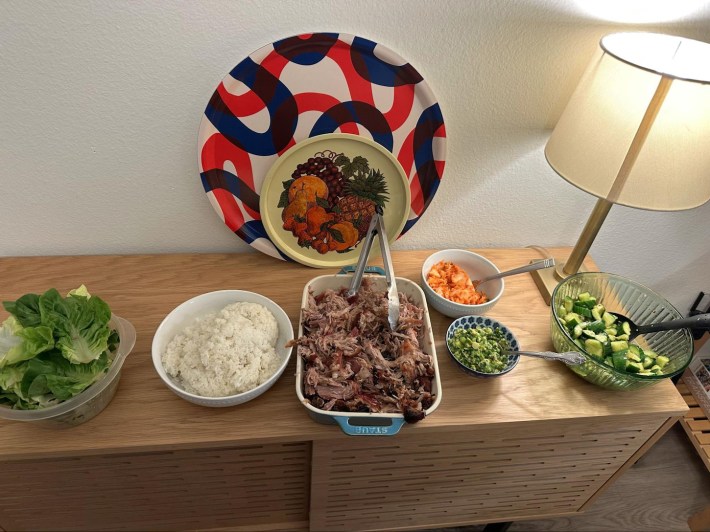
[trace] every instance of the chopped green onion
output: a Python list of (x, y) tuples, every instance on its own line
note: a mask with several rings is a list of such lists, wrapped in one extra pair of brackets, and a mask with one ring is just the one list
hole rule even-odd
[(503, 353), (511, 349), (502, 330), (489, 327), (463, 328), (457, 329), (448, 341), (448, 346), (454, 357), (465, 366), (476, 371), (484, 373), (499, 373), (507, 367), (509, 359), (508, 355)]

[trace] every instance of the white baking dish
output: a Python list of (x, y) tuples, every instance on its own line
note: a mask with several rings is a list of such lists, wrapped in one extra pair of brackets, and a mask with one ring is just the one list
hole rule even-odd
[[(326, 424), (338, 424), (347, 435), (395, 435), (406, 422), (402, 414), (378, 413), (359, 413), (326, 411), (315, 407), (303, 396), (303, 371), (304, 365), (301, 357), (297, 355), (296, 378), (296, 392), (299, 399), (306, 408), (309, 414), (315, 421)], [(396, 277), (397, 290), (407, 295), (411, 301), (424, 309), (423, 318), (424, 323), (423, 334), (420, 344), (424, 352), (431, 355), (435, 374), (432, 384), (432, 392), (435, 396), (434, 402), (425, 412), (426, 417), (422, 422), (437, 408), (441, 400), (441, 383), (433, 336), (425, 295), (418, 285), (408, 279)], [(322, 275), (311, 280), (304, 288), (301, 309), (308, 305), (308, 294), (311, 289), (316, 296), (329, 288), (336, 290), (349, 286), (352, 274)], [(386, 291), (386, 281), (381, 275), (364, 275), (373, 282), (376, 288)], [(299, 322), (298, 337), (303, 335), (302, 315)]]

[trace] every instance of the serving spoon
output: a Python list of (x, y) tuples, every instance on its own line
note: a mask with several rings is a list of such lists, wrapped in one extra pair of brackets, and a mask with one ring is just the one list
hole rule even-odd
[(527, 265), (488, 276), (479, 280), (473, 280), (472, 282), (475, 288), (488, 281), (508, 276), (529, 272), (554, 266), (555, 262), (554, 258), (548, 258), (550, 259), (539, 260)]
[(615, 316), (619, 320), (628, 322), (630, 328), (629, 341), (642, 334), (653, 333), (661, 331), (689, 328), (691, 329), (710, 330), (710, 313), (700, 314), (692, 317), (665, 321), (646, 325), (638, 325), (626, 316), (618, 313), (605, 311)]
[(531, 351), (515, 351), (511, 350), (506, 352), (503, 354), (512, 355), (521, 355), (550, 360), (561, 361), (568, 365), (578, 365), (586, 362), (586, 357), (579, 352), (573, 351), (559, 353), (548, 351), (541, 352)]

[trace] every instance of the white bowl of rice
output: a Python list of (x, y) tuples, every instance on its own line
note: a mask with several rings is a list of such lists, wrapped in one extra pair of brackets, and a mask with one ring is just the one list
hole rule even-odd
[(281, 376), (289, 361), (293, 347), (285, 347), (294, 337), (291, 321), (282, 308), (268, 298), (256, 293), (237, 290), (222, 290), (199, 295), (181, 304), (167, 315), (157, 329), (152, 342), (152, 358), (156, 371), (170, 390), (183, 399), (202, 406), (225, 407), (241, 404), (253, 399), (267, 391)]

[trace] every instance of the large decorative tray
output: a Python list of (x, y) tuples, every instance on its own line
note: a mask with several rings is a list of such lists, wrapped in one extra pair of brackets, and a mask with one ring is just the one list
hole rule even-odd
[(273, 243), (262, 222), (259, 202), (262, 184), (270, 168), (292, 146), (308, 138), (335, 132), (354, 134), (373, 140), (393, 154), (404, 170), (412, 194), (406, 222), (400, 234), (406, 233), (425, 211), (437, 191), (445, 165), (445, 127), (439, 104), (422, 76), (405, 60), (385, 46), (357, 36), (333, 33), (312, 33), (285, 38), (258, 49), (238, 64), (219, 84), (208, 103), (201, 121), (198, 138), (198, 162), (201, 181), (211, 204), (224, 223), (242, 239), (258, 250), (275, 257), (290, 260)]

